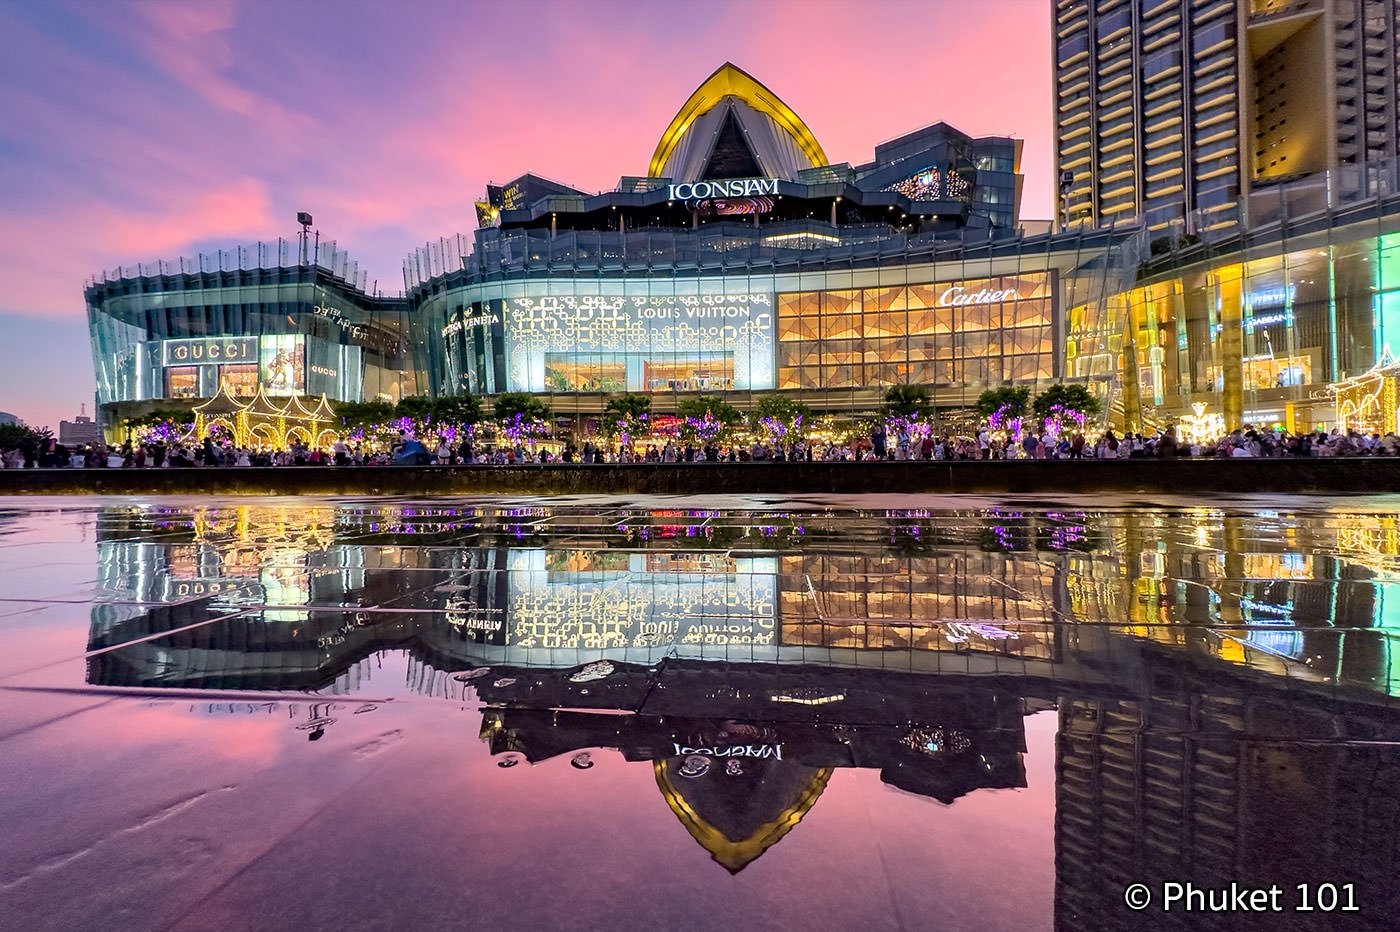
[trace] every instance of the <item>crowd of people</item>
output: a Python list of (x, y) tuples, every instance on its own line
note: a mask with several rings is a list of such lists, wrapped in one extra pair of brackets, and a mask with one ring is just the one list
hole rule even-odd
[(867, 436), (837, 441), (798, 440), (791, 443), (701, 443), (673, 440), (617, 446), (588, 441), (548, 445), (449, 443), (444, 437), (424, 442), (405, 436), (388, 450), (372, 450), (340, 440), (324, 451), (298, 442), (282, 450), (262, 450), (217, 443), (210, 439), (194, 444), (156, 442), (67, 447), (50, 439), (41, 449), (0, 451), (0, 468), (135, 468), (241, 466), (516, 465), (531, 463), (648, 463), (925, 460), (1110, 459), (1189, 457), (1293, 457), (1392, 456), (1400, 454), (1400, 436), (1336, 430), (1296, 434), (1270, 430), (1240, 429), (1207, 444), (1179, 439), (1174, 429), (1148, 435), (1130, 432), (1118, 437), (1111, 429), (1092, 439), (1080, 431), (1057, 436), (1029, 433), (1017, 440), (984, 429), (975, 434), (912, 435), (902, 431), (891, 434), (879, 425)]

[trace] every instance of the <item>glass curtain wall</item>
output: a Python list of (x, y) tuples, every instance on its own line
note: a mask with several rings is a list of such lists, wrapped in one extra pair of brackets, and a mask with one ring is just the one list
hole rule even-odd
[(305, 265), (280, 266), (277, 262), (297, 263), (294, 244), (284, 242), (242, 248), (193, 258), (113, 270), (87, 284), (86, 294), (100, 404), (153, 402), (213, 397), (222, 388), (236, 398), (252, 398), (261, 390), (270, 396), (321, 395), (340, 401), (394, 400), (416, 391), (416, 377), (409, 360), (407, 306), (401, 298), (382, 298), (366, 293), (367, 279), (333, 244), (319, 245)]
[(1331, 428), (1336, 420), (1329, 384), (1363, 373), (1400, 353), (1400, 233), (1378, 231), (1400, 224), (1400, 215), (1373, 222), (1322, 229), (1295, 236), (1284, 232), (1274, 243), (1195, 262), (1115, 296), (1111, 302), (1127, 322), (1123, 338), (1129, 350), (1122, 361), (1124, 389), (1136, 389), (1142, 423), (1162, 423), (1200, 403), (1224, 415), (1230, 428), (1243, 424), (1300, 431)]
[(445, 240), (410, 259), (408, 271), (416, 344), (422, 348), (423, 376), (437, 393), (525, 391), (545, 396), (558, 416), (594, 418), (612, 394), (646, 392), (658, 412), (673, 411), (682, 398), (715, 393), (744, 409), (769, 392), (784, 391), (820, 410), (874, 412), (890, 386), (916, 384), (932, 387), (938, 405), (968, 405), (984, 388), (1010, 382), (1042, 386), (1064, 377), (1108, 380), (1118, 371), (1107, 361), (1067, 371), (1061, 360), (1069, 307), (1088, 355), (1110, 353), (1106, 346), (1087, 351), (1091, 335), (1103, 343), (1107, 326), (1120, 341), (1123, 325), (1104, 307), (1107, 297), (1122, 292), (1137, 246), (1112, 231), (974, 246), (890, 236), (867, 242), (798, 249), (765, 247), (763, 232), (720, 224), (699, 233), (651, 230), (631, 234), (573, 233), (551, 238), (547, 231), (479, 236), (477, 252), (461, 261), (463, 269), (416, 281), (420, 269), (443, 269), (464, 240)]

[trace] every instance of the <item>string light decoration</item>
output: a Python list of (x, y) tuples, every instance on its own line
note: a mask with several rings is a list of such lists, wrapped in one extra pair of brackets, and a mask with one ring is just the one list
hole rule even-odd
[(1010, 404), (1002, 404), (988, 418), (988, 428), (993, 433), (999, 435), (999, 439), (1019, 445), (1024, 438), (1024, 422), (1021, 415), (1012, 415)]
[(1184, 441), (1193, 445), (1205, 445), (1213, 442), (1226, 434), (1224, 417), (1216, 413), (1207, 413), (1208, 404), (1204, 402), (1196, 402), (1192, 404), (1193, 414), (1183, 415), (1179, 420), (1178, 431)]
[(961, 198), (966, 195), (970, 186), (969, 182), (954, 169), (949, 169), (945, 174), (931, 167), (883, 189), (897, 192), (912, 201), (929, 201), (945, 198)]
[(1044, 435), (1047, 441), (1056, 442), (1067, 429), (1079, 432), (1083, 431), (1087, 415), (1075, 409), (1057, 404), (1050, 407), (1048, 416), (1044, 420)]

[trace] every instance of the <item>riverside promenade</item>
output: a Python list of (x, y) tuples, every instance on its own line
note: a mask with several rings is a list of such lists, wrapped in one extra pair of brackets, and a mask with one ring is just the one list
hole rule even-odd
[(1400, 457), (1343, 458), (1111, 460), (799, 462), (660, 464), (573, 464), (392, 467), (217, 467), (122, 469), (29, 469), (0, 471), (0, 495), (155, 495), (201, 493), (227, 495), (612, 494), (891, 493), (1245, 493), (1400, 494)]

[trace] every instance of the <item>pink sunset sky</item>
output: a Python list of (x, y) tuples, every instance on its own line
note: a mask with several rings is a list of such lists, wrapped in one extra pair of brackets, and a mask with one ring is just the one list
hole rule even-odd
[(972, 135), (1003, 134), (1025, 138), (1023, 218), (1048, 218), (1053, 210), (1050, 0), (920, 0), (696, 2), (549, 2), (197, 0), (0, 0), (0, 330), (0, 409), (51, 427), (93, 400), (94, 385), (82, 291), (85, 279), (101, 269), (296, 234), (295, 212), (312, 211), (321, 235), (351, 252), (388, 293), (402, 289), (402, 259), (415, 245), (476, 226), (472, 206), (488, 181), (504, 182), (529, 170), (589, 190), (611, 190), (621, 175), (644, 174), (657, 138), (691, 91), (720, 64), (730, 60), (768, 86), (803, 117), (833, 161), (869, 161), (876, 143), (941, 119)]

